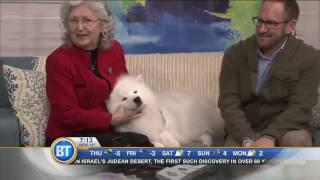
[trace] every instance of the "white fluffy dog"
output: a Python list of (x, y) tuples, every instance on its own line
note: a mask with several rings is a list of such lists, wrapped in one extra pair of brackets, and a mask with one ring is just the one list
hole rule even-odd
[(115, 130), (119, 132), (133, 132), (146, 135), (149, 139), (156, 147), (189, 145), (196, 143), (201, 143), (209, 146), (213, 144), (213, 138), (223, 135), (224, 123), (217, 108), (214, 108), (214, 105), (207, 100), (203, 98), (191, 96), (188, 94), (174, 92), (161, 96), (156, 96), (144, 83), (141, 76), (135, 77), (126, 75), (119, 78), (107, 102), (107, 106), (110, 112), (113, 113), (121, 106), (129, 110), (142, 111), (142, 115), (137, 118), (132, 120), (127, 123), (116, 126)]

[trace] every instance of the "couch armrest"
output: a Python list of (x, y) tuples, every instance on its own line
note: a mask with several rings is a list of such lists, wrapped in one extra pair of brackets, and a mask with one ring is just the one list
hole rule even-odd
[(18, 122), (14, 114), (13, 113), (11, 108), (0, 108), (0, 146), (19, 146), (19, 129)]

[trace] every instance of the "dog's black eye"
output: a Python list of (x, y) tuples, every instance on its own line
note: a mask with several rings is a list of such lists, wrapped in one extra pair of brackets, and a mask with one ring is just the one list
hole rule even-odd
[(121, 101), (124, 101), (128, 99), (125, 97), (121, 99), (123, 100)]
[(132, 92), (135, 94), (138, 92), (136, 91)]

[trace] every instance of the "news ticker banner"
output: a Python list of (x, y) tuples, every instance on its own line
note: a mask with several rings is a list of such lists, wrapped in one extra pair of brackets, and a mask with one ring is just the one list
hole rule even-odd
[(187, 164), (193, 165), (206, 164), (208, 165), (213, 164), (263, 164), (272, 159), (292, 159), (292, 158), (308, 160), (320, 160), (320, 148), (248, 148), (200, 147), (162, 148), (140, 147), (122, 147), (124, 148), (116, 147), (112, 148), (106, 147), (101, 147), (99, 143), (95, 137), (67, 137), (55, 140), (51, 146), (50, 153), (53, 159), (59, 163), (66, 164), (130, 164), (145, 164), (164, 165)]

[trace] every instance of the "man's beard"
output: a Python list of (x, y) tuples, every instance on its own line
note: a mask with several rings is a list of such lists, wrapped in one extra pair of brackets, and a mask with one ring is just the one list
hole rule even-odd
[(261, 34), (257, 34), (257, 38), (261, 37), (270, 38), (269, 40), (268, 38), (268, 42), (267, 44), (265, 43), (261, 45), (260, 43), (259, 45), (258, 39), (256, 39), (258, 47), (262, 52), (266, 52), (272, 50), (274, 50), (276, 48), (280, 48), (281, 44), (283, 43), (286, 38), (286, 36), (285, 35), (279, 36), (281, 37), (274, 38), (274, 36), (270, 34), (266, 33), (259, 33)]

